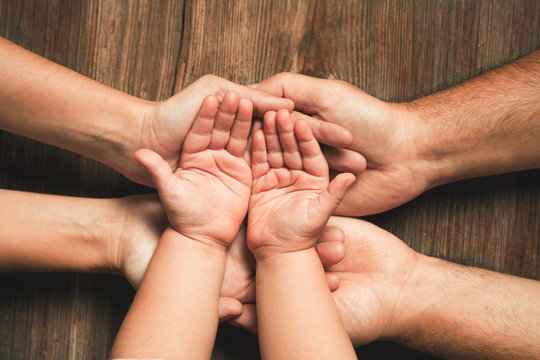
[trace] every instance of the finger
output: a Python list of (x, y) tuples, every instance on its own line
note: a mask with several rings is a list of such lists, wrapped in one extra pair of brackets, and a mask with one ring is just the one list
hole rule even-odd
[(278, 97), (283, 97), (293, 100), (295, 105), (295, 109), (301, 112), (293, 112), (293, 122), (298, 118), (302, 118), (311, 127), (316, 139), (320, 142), (330, 146), (346, 147), (352, 143), (353, 139), (352, 133), (347, 129), (339, 125), (328, 122), (303, 114), (318, 114), (322, 113), (329, 108), (335, 107), (342, 97), (339, 96), (348, 85), (333, 80), (319, 79), (303, 75), (290, 73), (282, 73), (273, 76), (261, 82), (257, 88), (258, 89)]
[(144, 166), (149, 173), (157, 189), (160, 194), (164, 191), (169, 180), (174, 176), (170, 167), (168, 163), (159, 155), (151, 150), (145, 149), (140, 149), (135, 152), (134, 156), (136, 160)]
[(343, 199), (349, 187), (356, 181), (356, 177), (352, 174), (348, 173), (341, 173), (336, 176), (329, 185), (328, 190), (329, 194), (335, 199), (339, 202)]
[(332, 292), (338, 289), (340, 285), (340, 279), (337, 273), (331, 272), (325, 272), (325, 275), (326, 281), (331, 292)]
[(334, 225), (328, 225), (324, 227), (319, 236), (318, 243), (333, 242), (335, 242), (344, 243), (345, 239), (345, 234), (343, 230), (339, 227)]
[(218, 301), (218, 311), (220, 322), (226, 321), (234, 317), (241, 315), (243, 310), (243, 306), (241, 302), (236, 299), (229, 297), (220, 297)]
[(219, 101), (216, 96), (210, 95), (203, 100), (201, 107), (183, 143), (182, 152), (189, 153), (196, 153), (206, 149), (210, 143), (212, 130), (214, 123), (214, 119), (216, 115)]
[(323, 154), (325, 157), (327, 162), (330, 169), (335, 170), (341, 172), (349, 172), (357, 174), (365, 170), (367, 163), (365, 158), (360, 154), (354, 151), (346, 149), (323, 146), (322, 149)]
[(356, 178), (353, 174), (347, 173), (340, 173), (331, 181), (328, 187), (328, 191), (324, 192), (320, 195), (320, 202), (324, 208), (323, 211), (333, 212), (338, 205), (344, 197), (349, 187), (355, 182)]
[(345, 238), (345, 234), (341, 228), (334, 226), (326, 226), (320, 234), (319, 241), (316, 246), (316, 250), (319, 256), (324, 268), (328, 268), (338, 263), (344, 259), (345, 255), (345, 249), (344, 244)]
[(214, 75), (206, 75), (193, 84), (194, 87), (199, 87), (199, 91), (203, 91), (207, 92), (213, 90), (216, 95), (223, 94), (227, 91), (233, 90), (240, 95), (240, 97), (251, 99), (254, 105), (254, 114), (257, 116), (262, 118), (265, 113), (269, 111), (276, 111), (280, 109), (286, 109), (290, 111), (294, 110), (294, 101), (271, 95), (263, 91), (255, 89), (251, 87), (240, 85)]
[(319, 79), (303, 75), (291, 73), (281, 73), (264, 80), (259, 85), (257, 89), (278, 97), (283, 97), (293, 100), (297, 109), (305, 111), (307, 113), (315, 113), (323, 110), (327, 105), (329, 95), (328, 88), (333, 82), (329, 80)]
[(253, 136), (259, 129), (262, 130), (262, 121), (259, 119), (253, 118), (252, 123), (251, 134), (252, 135), (248, 137), (248, 140), (246, 154), (248, 154), (247, 158), (249, 161), (250, 164), (251, 162), (251, 153), (253, 138)]
[(323, 267), (328, 268), (338, 263), (345, 258), (345, 247), (343, 243), (339, 242), (324, 242), (317, 245), (316, 249), (319, 256), (323, 265)]
[(307, 115), (300, 112), (295, 111), (291, 114), (294, 122), (301, 119), (306, 122), (311, 129), (318, 142), (335, 147), (348, 147), (353, 141), (353, 134), (347, 129), (340, 125), (318, 119), (312, 116)]
[(245, 151), (251, 127), (253, 108), (253, 103), (248, 99), (242, 98), (239, 102), (238, 109), (234, 123), (233, 123), (226, 149), (230, 153), (235, 156), (242, 156)]
[(252, 143), (252, 156), (251, 154), (252, 174), (254, 180), (266, 174), (270, 169), (270, 167), (268, 162), (267, 153), (263, 131), (260, 129), (254, 133)]
[(270, 111), (265, 114), (263, 121), (263, 126), (264, 134), (266, 145), (267, 152), (268, 162), (271, 168), (282, 168), (284, 165), (283, 154), (277, 130), (276, 123), (276, 112)]
[(303, 167), (305, 171), (313, 175), (321, 177), (328, 177), (328, 166), (318, 143), (315, 139), (311, 130), (304, 121), (298, 120), (294, 126), (295, 133), (298, 140), (300, 150), (302, 154)]
[(254, 105), (254, 115), (262, 118), (266, 112), (271, 111), (277, 111), (281, 109), (285, 109), (291, 112), (294, 108), (294, 102), (288, 99), (270, 96), (261, 92), (257, 92), (256, 94), (249, 96)]
[(286, 110), (281, 110), (277, 112), (276, 119), (276, 124), (283, 153), (283, 159), (288, 168), (299, 170), (303, 170), (302, 157), (294, 131), (294, 126), (292, 122), (290, 113)]
[(240, 97), (235, 91), (228, 91), (224, 96), (216, 115), (212, 132), (211, 141), (209, 147), (210, 149), (219, 150), (224, 148), (228, 142), (230, 137), (230, 131), (235, 119), (238, 108)]
[(257, 334), (257, 322), (256, 309), (255, 304), (244, 304), (242, 314), (235, 318), (231, 318), (228, 323), (235, 326), (240, 327), (254, 334)]

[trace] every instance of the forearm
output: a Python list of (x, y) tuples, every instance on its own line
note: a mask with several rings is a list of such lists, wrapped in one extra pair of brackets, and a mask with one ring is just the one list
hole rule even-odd
[(130, 157), (135, 149), (127, 149), (125, 145), (136, 141), (135, 136), (139, 134), (139, 120), (144, 114), (149, 103), (104, 85), (26, 50), (0, 37), (0, 124), (1, 129), (67, 149), (98, 160), (117, 169), (122, 166), (121, 161), (125, 161), (125, 155)]
[(417, 148), (423, 155), (427, 155), (426, 167), (429, 171), (427, 177), (431, 186), (467, 178), (503, 173), (540, 167), (540, 49), (527, 56), (511, 64), (494, 70), (451, 88), (414, 101), (410, 103), (412, 111), (419, 119), (419, 136), (417, 142)]
[(225, 261), (225, 249), (214, 248), (186, 238), (168, 227), (159, 243), (129, 312), (119, 332), (110, 357), (118, 358), (206, 359), (210, 359), (218, 323), (218, 297), (224, 273)]
[(256, 277), (256, 286), (258, 329), (262, 357), (266, 359), (327, 359), (331, 358), (356, 359), (354, 350), (338, 314), (336, 306), (326, 283), (323, 269), (315, 249), (311, 249), (271, 256), (257, 262)]
[(110, 262), (110, 254), (115, 252), (118, 241), (113, 241), (118, 237), (116, 222), (120, 208), (119, 203), (113, 199), (92, 199), (39, 194), (6, 190), (0, 190), (0, 267), (0, 271), (63, 271), (86, 272), (115, 272)]
[(537, 302), (540, 297), (540, 282), (455, 264), (424, 256), (414, 276), (410, 279), (409, 286), (415, 290), (407, 293), (410, 305), (402, 309), (412, 314), (406, 326), (405, 336), (398, 338), (401, 342), (417, 349), (453, 358), (528, 359), (535, 358), (540, 352), (540, 309)]

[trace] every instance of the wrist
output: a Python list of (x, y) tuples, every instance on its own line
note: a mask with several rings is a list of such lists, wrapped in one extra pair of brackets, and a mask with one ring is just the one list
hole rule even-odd
[(316, 257), (319, 263), (320, 261), (318, 255), (316, 251), (315, 247), (311, 247), (302, 250), (286, 251), (282, 250), (276, 251), (264, 251), (254, 254), (258, 269), (260, 267), (274, 266), (275, 264), (292, 263), (297, 263), (300, 259), (311, 258)]
[(117, 109), (113, 117), (113, 129), (102, 137), (105, 142), (105, 152), (100, 161), (110, 166), (128, 178), (133, 179), (140, 175), (141, 171), (141, 167), (136, 161), (133, 156), (136, 150), (144, 147), (144, 129), (145, 119), (147, 119), (157, 103), (130, 96), (126, 96)]
[(413, 170), (423, 182), (425, 190), (460, 179), (456, 175), (460, 161), (457, 157), (459, 156), (457, 143), (456, 139), (448, 129), (441, 129), (440, 124), (434, 116), (435, 109), (430, 106), (431, 101), (427, 101), (423, 98), (408, 103), (392, 104), (402, 108), (397, 112), (402, 115), (405, 127), (409, 129), (410, 133), (407, 140), (411, 143), (408, 149), (412, 152), (414, 160)]
[(104, 271), (116, 274), (123, 274), (121, 251), (122, 236), (125, 229), (128, 203), (125, 198), (112, 198), (108, 199), (98, 199), (100, 206), (97, 207), (100, 219), (110, 219), (113, 221), (99, 221), (97, 228), (99, 242), (103, 252), (103, 257)]
[(392, 315), (392, 320), (388, 329), (383, 338), (389, 340), (410, 346), (414, 343), (416, 337), (421, 334), (433, 319), (433, 313), (440, 313), (443, 317), (444, 315), (439, 309), (441, 302), (451, 301), (450, 299), (451, 293), (444, 292), (446, 290), (453, 291), (452, 288), (447, 286), (451, 276), (455, 276), (445, 271), (447, 263), (443, 260), (419, 254), (418, 255), (417, 264), (411, 275), (403, 288)]
[(169, 224), (165, 231), (164, 235), (165, 237), (165, 233), (169, 234), (168, 236), (179, 241), (183, 243), (188, 243), (190, 247), (194, 249), (198, 249), (201, 251), (218, 256), (225, 256), (227, 251), (228, 246), (222, 243), (219, 239), (215, 239), (211, 237), (199, 234), (186, 234), (182, 232), (177, 230)]

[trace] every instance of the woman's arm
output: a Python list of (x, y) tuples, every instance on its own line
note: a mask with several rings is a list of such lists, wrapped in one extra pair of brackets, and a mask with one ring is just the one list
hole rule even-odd
[(1, 129), (31, 138), (73, 151), (100, 161), (116, 169), (122, 169), (122, 162), (134, 153), (124, 145), (137, 140), (134, 136), (140, 127), (140, 121), (151, 103), (129, 95), (100, 83), (31, 52), (5, 39), (0, 37), (0, 124)]
[[(28, 137), (82, 154), (112, 167), (135, 182), (153, 185), (147, 173), (133, 158), (134, 152), (140, 148), (150, 149), (158, 153), (173, 167), (177, 165), (183, 140), (205, 96), (211, 94), (222, 98), (228, 90), (235, 90), (242, 96), (252, 99), (257, 113), (261, 114), (268, 110), (293, 107), (292, 101), (275, 97), (249, 87), (238, 85), (216, 76), (206, 75), (168, 100), (157, 102), (144, 100), (119, 91), (46, 59), (0, 37), (0, 125), (0, 129)], [(350, 143), (350, 133), (337, 126), (336, 146)]]
[(121, 221), (122, 204), (117, 199), (94, 199), (38, 194), (18, 191), (0, 190), (0, 267), (0, 271), (50, 271), (113, 272), (117, 271), (111, 263), (111, 255), (115, 254), (119, 236), (117, 223)]

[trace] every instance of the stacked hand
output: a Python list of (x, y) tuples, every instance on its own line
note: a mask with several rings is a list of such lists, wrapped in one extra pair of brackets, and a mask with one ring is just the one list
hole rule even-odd
[[(253, 103), (253, 112), (256, 117), (262, 117), (267, 111), (283, 109), (292, 110), (295, 104), (290, 100), (273, 96), (259, 90), (239, 85), (213, 75), (205, 75), (172, 97), (164, 101), (155, 103), (145, 103), (140, 112), (142, 118), (134, 131), (137, 135), (137, 139), (130, 138), (126, 144), (121, 144), (125, 149), (125, 156), (122, 163), (115, 167), (133, 181), (153, 187), (153, 183), (148, 174), (137, 162), (132, 161), (132, 154), (137, 148), (149, 149), (160, 155), (173, 170), (177, 168), (183, 141), (192, 124), (192, 121), (198, 113), (201, 102), (209, 93), (219, 99), (223, 99), (227, 92), (233, 92)], [(317, 140), (330, 146), (341, 147), (348, 146), (352, 140), (352, 136), (350, 132), (340, 125), (318, 121), (311, 121), (310, 126), (314, 129)], [(361, 171), (365, 165), (362, 157), (350, 151), (341, 151), (342, 156), (329, 158), (329, 166), (338, 170)]]
[[(360, 221), (334, 218), (332, 224), (340, 226), (347, 234), (344, 244), (342, 231), (334, 227), (324, 229), (330, 212), (339, 204), (349, 186), (356, 179), (350, 174), (339, 174), (329, 183), (328, 168), (308, 123), (314, 121), (302, 113), (293, 112), (294, 125), (288, 110), (270, 111), (265, 114), (262, 128), (254, 132), (252, 147), (252, 169), (247, 163), (245, 154), (251, 125), (252, 109), (250, 100), (228, 91), (218, 108), (219, 100), (214, 95), (205, 98), (191, 130), (186, 137), (177, 169), (173, 172), (169, 163), (153, 151), (140, 149), (135, 156), (148, 170), (162, 198), (171, 226), (178, 231), (195, 240), (207, 243), (209, 239), (227, 247), (227, 267), (221, 295), (220, 316), (227, 318), (234, 317), (232, 323), (252, 330), (256, 329), (254, 278), (254, 260), (246, 245), (245, 233), (239, 230), (249, 205), (249, 232), (268, 235), (263, 237), (253, 237), (248, 246), (255, 256), (266, 257), (276, 253), (307, 249), (315, 244), (318, 234), (322, 233), (317, 248), (323, 265), (331, 270), (327, 279), (332, 291), (339, 287), (334, 296), (345, 325), (355, 344), (362, 344), (381, 337), (390, 336), (393, 315), (383, 310), (396, 307), (392, 302), (399, 297), (403, 278), (412, 271), (415, 253), (393, 237), (395, 246), (404, 252), (403, 264), (410, 272), (404, 271), (394, 263), (396, 251), (383, 251), (371, 248), (377, 238), (393, 238), (389, 234), (366, 223), (360, 223), (369, 231), (361, 236), (351, 223)], [(379, 170), (368, 170), (358, 175), (360, 179), (368, 173), (366, 182), (380, 188), (382, 197), (382, 186), (406, 167), (382, 165)], [(371, 101), (374, 113), (392, 115), (387, 103), (379, 102), (356, 89), (359, 98)], [(326, 155), (339, 168), (347, 168), (339, 162), (352, 153), (346, 152), (336, 157), (336, 150), (326, 148)], [(381, 164), (397, 162), (390, 154), (367, 152)], [(354, 202), (362, 188), (357, 181), (343, 202)], [(328, 104), (334, 97), (328, 97), (319, 116), (325, 120), (334, 118), (327, 114), (335, 104)], [(379, 204), (374, 200), (364, 199), (368, 206), (394, 206), (391, 202)], [(396, 145), (403, 136), (396, 135), (387, 143), (389, 148)], [(369, 261), (359, 265), (356, 259), (361, 251)], [(335, 83), (336, 91), (342, 88), (352, 91), (347, 84)], [(385, 131), (384, 127), (373, 125), (370, 131)], [(372, 310), (369, 316), (358, 308), (365, 306)], [(302, 111), (314, 113), (312, 107), (300, 107)], [(343, 123), (358, 133), (353, 122)], [(348, 251), (345, 261), (338, 263), (344, 257), (343, 243)], [(404, 153), (399, 145), (393, 155)], [(365, 149), (364, 145), (351, 147), (355, 150)], [(392, 254), (387, 261), (382, 260), (385, 254)], [(217, 204), (206, 208), (198, 204)], [(260, 86), (266, 89), (271, 79)], [(405, 201), (390, 196), (392, 201)], [(357, 319), (355, 314), (363, 314), (362, 319)], [(393, 118), (392, 127), (399, 121)], [(352, 108), (341, 103), (341, 108)], [(269, 212), (277, 215), (268, 217)], [(297, 242), (291, 244), (293, 237)]]
[[(244, 153), (251, 124), (251, 102), (234, 92), (227, 92), (218, 108), (219, 101), (213, 96), (206, 97), (186, 138), (178, 168), (173, 172), (167, 162), (151, 150), (141, 150), (136, 153), (137, 159), (148, 169), (162, 198), (171, 226), (189, 237), (203, 241), (210, 239), (219, 239), (220, 244), (228, 245), (225, 276), (220, 298), (220, 315), (222, 319), (241, 315), (243, 303), (255, 303), (254, 276), (254, 259), (246, 245), (245, 228), (239, 228), (246, 214), (251, 188), (251, 170), (244, 157)], [(117, 252), (113, 260), (134, 286), (138, 287), (160, 236), (166, 226), (165, 213), (154, 196), (134, 196), (126, 198), (125, 218)], [(316, 247), (323, 265), (329, 267), (340, 261), (344, 254), (341, 242), (320, 242)], [(339, 286), (339, 279), (331, 274), (327, 280), (331, 291)], [(207, 208), (192, 206), (196, 204), (211, 204), (215, 202), (221, 205)], [(327, 170), (319, 169), (322, 183)], [(267, 114), (267, 119), (275, 119), (276, 112)], [(310, 131), (307, 127), (303, 124), (304, 131)], [(288, 112), (283, 110), (280, 116)], [(311, 145), (319, 146), (313, 141)], [(197, 200), (206, 197), (203, 201)]]
[[(296, 109), (292, 115), (294, 120), (301, 119), (310, 123), (336, 124), (342, 126), (352, 132), (354, 138), (348, 148), (364, 156), (367, 163), (367, 169), (357, 173), (357, 180), (337, 209), (337, 214), (353, 216), (367, 215), (385, 211), (400, 205), (414, 198), (431, 186), (432, 178), (426, 173), (430, 149), (417, 117), (405, 104), (392, 104), (381, 101), (367, 94), (361, 90), (343, 81), (318, 79), (296, 74), (284, 73), (273, 76), (259, 84), (258, 89), (273, 95), (288, 98), (294, 101)], [(329, 148), (326, 155), (335, 169), (345, 169), (348, 162), (353, 161), (352, 152), (344, 156), (343, 151)]]

